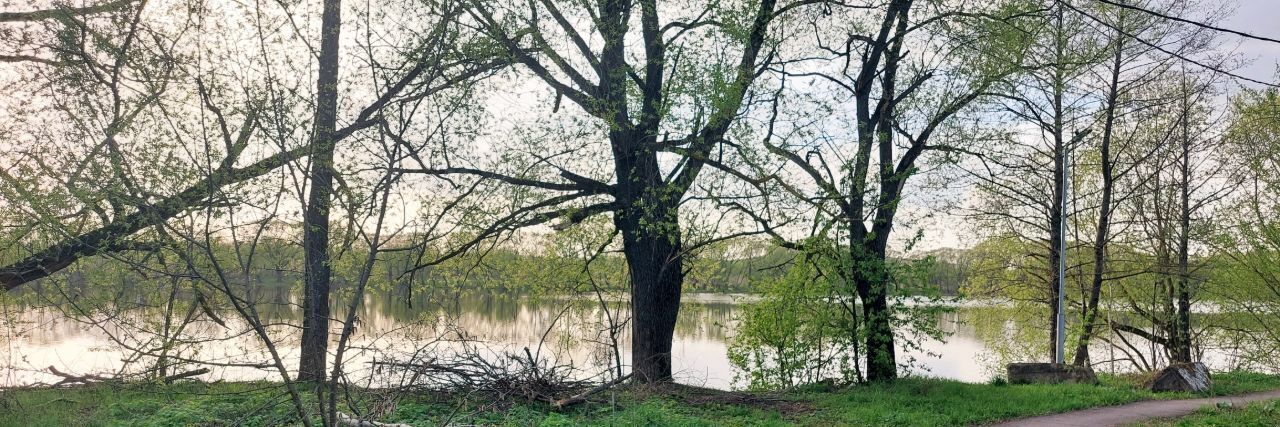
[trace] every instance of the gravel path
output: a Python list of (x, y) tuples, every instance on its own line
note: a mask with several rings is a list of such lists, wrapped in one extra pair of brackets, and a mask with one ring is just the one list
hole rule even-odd
[(1038, 427), (1042, 426), (1071, 427), (1123, 426), (1155, 418), (1170, 418), (1188, 415), (1205, 406), (1212, 406), (1222, 402), (1228, 402), (1233, 406), (1239, 407), (1251, 402), (1274, 400), (1280, 399), (1280, 389), (1243, 395), (1193, 399), (1146, 401), (1108, 407), (1102, 407), (1057, 414), (1019, 419), (992, 425), (992, 427)]

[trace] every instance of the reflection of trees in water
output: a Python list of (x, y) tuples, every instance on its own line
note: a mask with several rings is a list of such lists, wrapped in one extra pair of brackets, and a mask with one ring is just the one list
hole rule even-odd
[(733, 327), (735, 313), (734, 304), (726, 303), (684, 303), (677, 319), (676, 334), (681, 337), (693, 339), (724, 341), (728, 338), (728, 331)]
[[(1197, 325), (1193, 335), (1196, 359), (1204, 361), (1214, 370), (1240, 370), (1280, 372), (1280, 359), (1274, 356), (1280, 349), (1280, 336), (1272, 336), (1267, 331), (1279, 330), (1275, 324), (1265, 324), (1256, 318), (1237, 313), (1204, 313), (1192, 315), (1192, 324)], [(1037, 305), (1029, 307), (991, 307), (969, 308), (959, 311), (962, 320), (972, 328), (974, 335), (987, 347), (983, 362), (991, 370), (998, 372), (1006, 363), (1025, 361), (1042, 361), (1047, 351), (1047, 309)], [(1152, 366), (1158, 369), (1169, 362), (1164, 348), (1132, 335), (1122, 336), (1112, 330), (1100, 333), (1101, 342), (1090, 349), (1095, 369), (1105, 372), (1130, 372)], [(1138, 317), (1131, 312), (1114, 311), (1106, 314), (1112, 319), (1131, 321)], [(1068, 315), (1069, 322), (1079, 319)], [(1142, 327), (1141, 323), (1129, 322)]]
[[(415, 293), (409, 302), (401, 289), (390, 289), (369, 292), (359, 310), (358, 316), (365, 334), (379, 334), (399, 329), (409, 324), (447, 318), (467, 332), (490, 339), (524, 341), (530, 336), (539, 337), (566, 306), (572, 307), (556, 325), (564, 331), (585, 329), (571, 325), (604, 325), (604, 314), (594, 296), (498, 295), (480, 292), (456, 292), (429, 288)], [(68, 301), (37, 283), (27, 298), (10, 302), (22, 322), (49, 325), (38, 333), (45, 344), (82, 333), (85, 328), (75, 322), (56, 321), (67, 309)], [(721, 302), (707, 303), (685, 302), (677, 321), (676, 334), (685, 339), (724, 341), (733, 321), (734, 304)], [(107, 295), (90, 295), (89, 290), (80, 291), (74, 284), (62, 288), (66, 294), (112, 304), (138, 322), (163, 316), (154, 285), (120, 284)], [(246, 299), (253, 301), (262, 320), (269, 324), (296, 324), (301, 321), (300, 301), (294, 288), (280, 284), (254, 286), (244, 289)], [(616, 316), (626, 319), (631, 315), (625, 301), (615, 300), (608, 303)], [(345, 316), (345, 307), (335, 306), (333, 316)], [(220, 310), (225, 318), (236, 318), (233, 312)], [(195, 294), (185, 295), (181, 298), (190, 301)], [(629, 340), (629, 333), (622, 333), (623, 340)]]
[[(539, 337), (561, 316), (552, 332), (571, 336), (597, 333), (585, 325), (595, 325), (604, 328), (605, 316), (595, 299), (587, 296), (575, 297), (547, 296), (514, 296), (467, 293), (446, 295), (423, 293), (416, 295), (411, 306), (403, 301), (403, 293), (397, 292), (372, 293), (362, 308), (361, 319), (376, 330), (389, 330), (401, 323), (447, 318), (462, 330), (486, 339), (522, 342)], [(734, 303), (684, 303), (677, 321), (676, 332), (680, 338), (725, 341), (727, 329), (733, 325)], [(629, 309), (623, 301), (610, 301), (610, 310), (623, 319), (629, 317)], [(630, 338), (624, 334), (623, 340)]]
[[(607, 328), (603, 311), (594, 296), (508, 295), (421, 290), (415, 294), (411, 305), (397, 289), (371, 292), (360, 309), (357, 339), (362, 343), (379, 341), (378, 348), (406, 348), (436, 338), (450, 326), (480, 340), (516, 349), (535, 346), (549, 328), (545, 351), (561, 352), (575, 358), (592, 357), (598, 364), (608, 360)], [(989, 374), (999, 374), (1007, 362), (1040, 360), (1047, 352), (1048, 318), (1042, 305), (965, 308), (941, 314), (936, 327), (953, 335), (949, 340), (968, 340), (983, 349), (977, 361)], [(41, 349), (55, 350), (75, 361), (75, 352), (110, 351), (111, 344), (86, 319), (68, 320), (48, 287), (44, 299), (10, 299), (3, 303), (8, 316), (4, 321), (9, 344), (32, 354)], [(1196, 336), (1212, 369), (1240, 369), (1280, 371), (1280, 358), (1275, 358), (1280, 338), (1267, 333), (1280, 329), (1260, 322), (1258, 316), (1219, 313), (1197, 315), (1195, 323), (1205, 328)], [(736, 303), (690, 298), (682, 306), (675, 330), (677, 342), (722, 344), (733, 334), (738, 308)], [(138, 325), (154, 325), (164, 316), (156, 286), (132, 285), (111, 295), (73, 294), (94, 301), (118, 316), (103, 323), (109, 332), (124, 335), (137, 332)], [(285, 286), (261, 286), (251, 293), (264, 322), (280, 325), (299, 323), (298, 297)], [(226, 337), (244, 329), (230, 312), (223, 312), (230, 329), (205, 321), (194, 323), (183, 335), (203, 338)], [(238, 337), (218, 344), (221, 357), (237, 353), (236, 360), (257, 359), (262, 345), (249, 337)], [(1109, 359), (1126, 356), (1124, 349), (1101, 344), (1093, 350), (1100, 371), (1131, 370), (1124, 362), (1106, 363)], [(629, 318), (628, 303), (621, 299), (606, 300), (615, 316)], [(293, 337), (297, 331), (281, 325), (272, 331), (280, 337)], [(30, 364), (38, 368), (62, 362), (55, 360), (30, 360)], [(623, 330), (618, 343), (624, 350), (630, 343), (630, 332)], [(1148, 342), (1136, 345), (1149, 356)], [(211, 357), (212, 351), (199, 350), (200, 357)], [(74, 285), (63, 289), (71, 296)], [(941, 343), (927, 343), (928, 350)], [(334, 316), (345, 315), (339, 307)]]
[[(384, 331), (401, 322), (448, 317), (462, 330), (487, 340), (511, 343), (535, 343), (563, 310), (570, 308), (552, 329), (550, 337), (561, 347), (591, 344), (605, 328), (603, 312), (593, 298), (525, 297), (473, 294), (431, 299), (424, 295), (409, 308), (391, 294), (371, 298), (365, 307), (372, 312), (361, 316), (374, 325), (387, 325)], [(994, 307), (967, 307), (939, 314), (937, 328), (957, 339), (974, 339), (986, 349), (977, 361), (991, 374), (999, 374), (1009, 362), (1041, 360), (1048, 351), (1048, 317), (1046, 308), (1039, 304), (1014, 305)], [(1218, 313), (1197, 315), (1195, 324), (1203, 325), (1197, 333), (1200, 354), (1216, 369), (1280, 370), (1280, 360), (1272, 356), (1280, 349), (1280, 338), (1265, 336), (1264, 331), (1280, 329), (1259, 324), (1253, 317)], [(720, 302), (708, 303), (684, 302), (677, 322), (675, 339), (724, 342), (730, 337), (735, 323), (736, 304)], [(1120, 372), (1131, 371), (1135, 365), (1127, 360), (1151, 356), (1150, 346), (1143, 341), (1130, 348), (1114, 337), (1104, 334), (1104, 341), (1091, 350), (1099, 370)], [(627, 318), (630, 310), (622, 300), (609, 303), (616, 316)], [(629, 343), (629, 332), (619, 336), (623, 346)], [(1068, 316), (1069, 322), (1076, 322), (1076, 316)]]
[(1026, 304), (1018, 303), (1011, 307), (984, 307), (968, 308), (958, 311), (964, 323), (971, 328), (975, 337), (987, 348), (979, 361), (991, 374), (998, 374), (1004, 364), (1017, 361), (1040, 361), (1048, 351), (1048, 339), (1050, 326), (1046, 320), (1048, 309), (1040, 304)]

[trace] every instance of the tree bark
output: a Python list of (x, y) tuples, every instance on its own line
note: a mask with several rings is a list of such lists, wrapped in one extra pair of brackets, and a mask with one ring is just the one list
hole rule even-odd
[[(624, 250), (628, 263), (631, 282), (632, 334), (632, 360), (634, 377), (641, 383), (665, 382), (672, 380), (672, 363), (671, 352), (674, 330), (679, 308), (683, 275), (681, 249), (678, 237), (645, 231), (646, 225), (636, 227), (632, 224), (623, 229)], [(673, 221), (665, 225), (676, 225)]]
[(1177, 301), (1175, 326), (1172, 334), (1176, 345), (1171, 354), (1172, 363), (1191, 363), (1190, 305), (1191, 291), (1189, 257), (1190, 221), (1192, 210), (1190, 202), (1191, 172), (1191, 141), (1189, 124), (1191, 113), (1188, 103), (1189, 94), (1186, 87), (1186, 79), (1184, 76), (1182, 84), (1183, 117), (1181, 121), (1180, 174), (1179, 190), (1180, 202), (1179, 210), (1178, 261), (1178, 272), (1176, 297)]
[(635, 132), (614, 131), (610, 133), (618, 153), (615, 162), (618, 179), (617, 196), (623, 208), (615, 214), (615, 226), (620, 230), (631, 283), (632, 335), (632, 367), (634, 380), (643, 383), (664, 382), (672, 380), (671, 346), (680, 302), (683, 277), (683, 251), (678, 216), (679, 195), (663, 181), (656, 154), (646, 142), (653, 138), (649, 135)]
[(1122, 33), (1117, 29), (1117, 43), (1111, 69), (1103, 131), (1100, 144), (1101, 182), (1101, 194), (1093, 254), (1093, 268), (1088, 298), (1083, 309), (1083, 318), (1082, 333), (1076, 348), (1073, 364), (1082, 367), (1090, 364), (1089, 346), (1098, 316), (1100, 297), (1104, 280), (1110, 223), (1113, 208), (1114, 164), (1110, 151), (1114, 130), (1119, 92), (1120, 73), (1124, 64), (1123, 58), (1124, 40)]
[(853, 254), (853, 276), (859, 297), (862, 301), (862, 315), (865, 326), (865, 351), (867, 363), (866, 377), (868, 382), (891, 382), (897, 379), (896, 351), (892, 325), (892, 314), (888, 305), (889, 279), (885, 266), (885, 252), (873, 247), (870, 249), (865, 242), (856, 244)]
[(310, 185), (303, 225), (304, 272), (303, 325), (298, 377), (300, 381), (319, 382), (324, 380), (327, 361), (328, 327), (330, 313), (329, 300), (331, 273), (329, 254), (329, 223), (334, 170), (333, 164), (335, 141), (339, 55), (338, 45), (341, 20), (341, 0), (325, 0), (322, 19), (321, 47), (317, 85), (317, 97), (311, 158)]

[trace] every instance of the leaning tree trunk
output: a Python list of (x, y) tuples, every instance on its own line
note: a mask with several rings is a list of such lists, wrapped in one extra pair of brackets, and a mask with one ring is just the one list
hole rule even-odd
[(298, 380), (319, 382), (324, 380), (327, 355), (331, 269), (329, 254), (329, 223), (334, 170), (333, 164), (336, 122), (341, 0), (325, 0), (322, 21), (316, 108), (312, 148), (309, 195), (304, 214), (303, 229), (304, 268), (303, 323)]
[(1124, 64), (1123, 57), (1123, 37), (1117, 34), (1117, 43), (1111, 69), (1103, 132), (1100, 143), (1101, 181), (1101, 195), (1094, 247), (1094, 263), (1088, 298), (1083, 309), (1083, 322), (1081, 335), (1075, 351), (1074, 366), (1086, 366), (1090, 364), (1089, 347), (1099, 313), (1099, 306), (1106, 268), (1106, 252), (1108, 245), (1110, 223), (1113, 209), (1113, 191), (1115, 178), (1114, 161), (1110, 152), (1118, 106), (1120, 73)]

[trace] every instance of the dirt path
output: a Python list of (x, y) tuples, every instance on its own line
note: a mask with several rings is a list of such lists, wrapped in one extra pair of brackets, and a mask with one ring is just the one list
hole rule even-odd
[(1221, 402), (1228, 402), (1237, 407), (1253, 402), (1280, 399), (1280, 389), (1243, 395), (1179, 400), (1145, 401), (1115, 406), (1094, 408), (1058, 414), (1019, 419), (992, 425), (992, 427), (1038, 427), (1043, 426), (1070, 427), (1123, 426), (1155, 418), (1171, 418), (1190, 414), (1203, 407), (1215, 405)]

